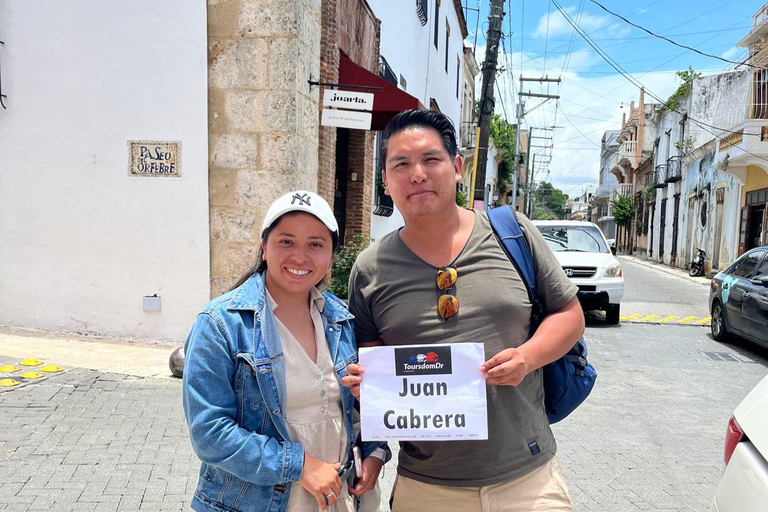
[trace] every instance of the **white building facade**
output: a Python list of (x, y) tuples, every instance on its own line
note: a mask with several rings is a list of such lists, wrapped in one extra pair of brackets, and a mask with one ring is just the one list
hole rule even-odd
[[(462, 85), (464, 40), (468, 34), (460, 0), (420, 0), (415, 3), (411, 0), (367, 0), (373, 11), (381, 21), (380, 53), (398, 81), (399, 87), (418, 99), (424, 107), (439, 110), (452, 120), (458, 132), (461, 125)], [(375, 240), (404, 225), (404, 221), (395, 207), (390, 216), (377, 215), (375, 208), (371, 223), (371, 235)]]
[[(174, 0), (159, 3), (146, 0), (107, 2), (63, 2), (45, 1), (2, 3), (3, 33), (0, 60), (4, 109), (0, 107), (0, 325), (99, 335), (183, 342), (190, 326), (210, 292), (208, 193), (207, 67), (206, 2)], [(130, 141), (139, 141), (134, 155), (129, 154)]]

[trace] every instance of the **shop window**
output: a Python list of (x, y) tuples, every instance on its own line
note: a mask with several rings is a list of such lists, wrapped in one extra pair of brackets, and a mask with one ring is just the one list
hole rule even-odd
[(439, 18), (440, 4), (440, 0), (435, 0), (435, 12), (434, 35), (434, 47), (438, 50), (439, 36)]

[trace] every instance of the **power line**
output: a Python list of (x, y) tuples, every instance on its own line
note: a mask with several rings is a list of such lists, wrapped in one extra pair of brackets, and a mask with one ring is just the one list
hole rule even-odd
[(628, 24), (645, 32), (652, 36), (666, 41), (674, 45), (694, 52), (700, 55), (720, 60), (731, 64), (746, 65), (746, 66), (758, 69), (766, 69), (766, 68), (746, 63), (742, 63), (734, 61), (715, 55), (704, 52), (692, 47), (678, 43), (668, 37), (657, 34), (645, 28), (610, 10), (595, 0), (589, 0), (593, 3), (610, 14), (622, 20)]
[[(666, 103), (623, 69), (619, 64), (614, 61), (598, 47), (570, 17), (558, 3), (556, 0), (551, 0), (568, 22), (579, 31), (579, 33), (594, 50), (626, 79), (636, 87), (644, 89), (647, 94), (662, 104)], [(697, 124), (703, 128), (707, 127), (730, 134), (738, 133), (731, 130), (724, 129), (698, 120), (683, 112), (678, 109), (670, 109), (681, 115), (686, 115), (688, 119)], [(745, 149), (741, 149), (746, 153), (759, 159), (768, 162), (768, 159), (750, 152)], [(719, 139), (723, 138), (708, 130), (715, 138)], [(753, 134), (758, 136), (761, 134)]]

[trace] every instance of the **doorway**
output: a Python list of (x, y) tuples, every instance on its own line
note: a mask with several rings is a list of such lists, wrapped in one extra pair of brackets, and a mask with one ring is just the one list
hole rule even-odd
[(339, 243), (344, 243), (345, 237), (347, 198), (348, 164), (349, 134), (349, 129), (341, 128), (337, 128), (334, 191), (334, 213), (339, 229)]
[(665, 231), (666, 216), (667, 204), (667, 198), (663, 198), (661, 202), (660, 220), (659, 235), (659, 252), (658, 257), (662, 263), (664, 259)]
[(724, 199), (725, 189), (724, 187), (716, 188), (715, 222), (714, 226), (715, 232), (713, 243), (712, 266), (712, 270), (719, 269), (719, 265), (721, 246), (721, 241), (723, 229), (724, 215)]
[(766, 204), (759, 205), (750, 207), (748, 227), (747, 231), (746, 250), (761, 246), (762, 244), (762, 234), (764, 229)]

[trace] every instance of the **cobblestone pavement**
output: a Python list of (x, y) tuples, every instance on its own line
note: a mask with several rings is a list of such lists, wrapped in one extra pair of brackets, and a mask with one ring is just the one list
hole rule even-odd
[[(768, 354), (745, 343), (722, 345), (711, 340), (705, 327), (630, 324), (608, 327), (593, 321), (587, 331), (591, 359), (600, 372), (597, 385), (590, 399), (569, 418), (554, 426), (560, 457), (577, 512), (604, 512), (646, 510), (707, 511), (722, 470), (723, 438), (727, 421), (735, 405), (767, 371)], [(88, 511), (187, 510), (197, 480), (198, 462), (190, 447), (180, 400), (180, 381), (69, 368), (65, 372), (0, 393), (0, 511)], [(382, 484), (383, 498), (387, 498), (394, 475), (394, 464), (389, 464)], [(0, 356), (0, 365), (17, 363), (20, 359)], [(731, 354), (736, 360), (712, 357), (711, 352)]]

